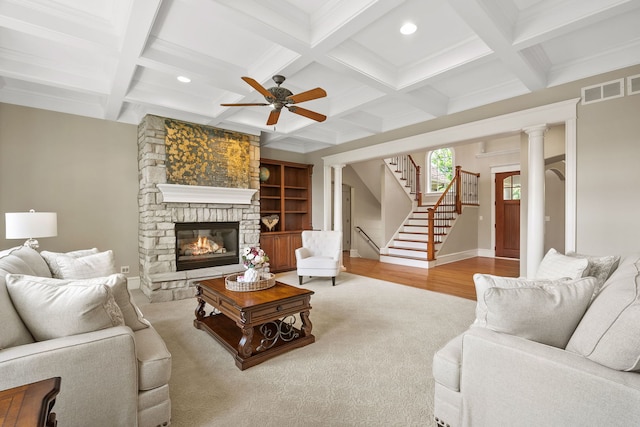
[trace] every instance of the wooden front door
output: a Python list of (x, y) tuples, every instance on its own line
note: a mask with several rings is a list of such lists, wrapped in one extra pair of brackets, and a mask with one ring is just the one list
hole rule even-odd
[(521, 193), (520, 176), (519, 170), (513, 172), (497, 173), (495, 180), (495, 189), (496, 193), (495, 197), (496, 219), (495, 230), (496, 240), (495, 255), (498, 257), (519, 258), (520, 254), (520, 197)]

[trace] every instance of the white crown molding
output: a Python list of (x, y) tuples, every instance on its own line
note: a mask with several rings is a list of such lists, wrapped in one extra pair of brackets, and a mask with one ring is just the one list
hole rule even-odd
[(252, 197), (258, 191), (255, 189), (245, 189), (217, 187), (171, 184), (157, 184), (157, 186), (163, 194), (163, 201), (167, 203), (175, 202), (176, 203), (202, 203), (225, 204), (251, 204)]

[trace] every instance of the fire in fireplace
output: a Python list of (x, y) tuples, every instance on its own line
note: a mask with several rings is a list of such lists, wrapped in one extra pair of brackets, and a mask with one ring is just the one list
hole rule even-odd
[(195, 223), (175, 223), (176, 245), (175, 250), (177, 271), (226, 265), (239, 263), (239, 222), (199, 222)]

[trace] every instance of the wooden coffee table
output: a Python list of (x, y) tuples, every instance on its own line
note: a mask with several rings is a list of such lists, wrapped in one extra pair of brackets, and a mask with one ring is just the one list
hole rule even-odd
[[(225, 289), (225, 278), (216, 278), (202, 281), (196, 284), (198, 304), (195, 313), (194, 326), (207, 332), (234, 356), (238, 368), (243, 370), (290, 350), (313, 343), (316, 338), (311, 334), (312, 325), (309, 319), (310, 299), (314, 292), (309, 290), (291, 286), (278, 282), (273, 287), (258, 291), (238, 292)], [(215, 308), (208, 316), (205, 310), (206, 303)], [(295, 315), (299, 315), (301, 326), (297, 328)]]

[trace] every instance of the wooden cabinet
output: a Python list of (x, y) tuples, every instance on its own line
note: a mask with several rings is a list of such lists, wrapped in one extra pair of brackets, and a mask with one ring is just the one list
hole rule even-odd
[(277, 215), (280, 221), (270, 230), (261, 220), (261, 233), (260, 242), (261, 246), (270, 257), (271, 271), (275, 272), (292, 270), (296, 268), (295, 249), (301, 246), (301, 230), (311, 229), (312, 214), (311, 209), (311, 179), (313, 165), (288, 162), (266, 159), (261, 159), (260, 209), (262, 218), (269, 216)]
[(261, 233), (260, 242), (261, 248), (270, 256), (270, 270), (273, 272), (288, 271), (296, 268), (295, 250), (302, 246), (301, 237), (301, 231), (293, 231), (289, 232), (283, 232)]

